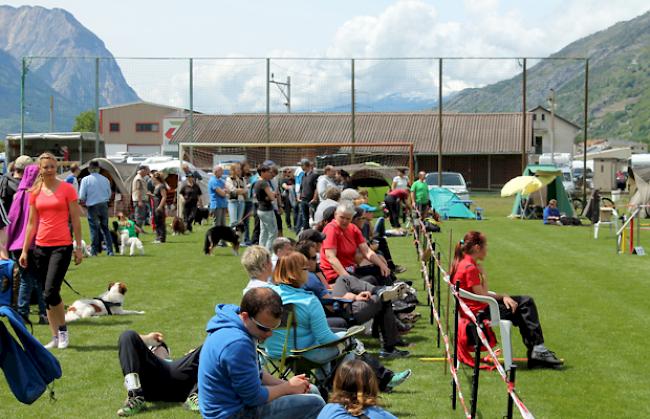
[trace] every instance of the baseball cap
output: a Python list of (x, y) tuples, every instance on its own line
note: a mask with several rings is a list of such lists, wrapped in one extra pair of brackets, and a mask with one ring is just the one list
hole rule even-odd
[(326, 239), (326, 235), (314, 229), (305, 229), (299, 234), (298, 239), (300, 241), (307, 240), (319, 243), (321, 243)]
[(26, 155), (21, 155), (15, 160), (14, 164), (14, 168), (20, 170), (22, 170), (27, 166), (33, 163), (34, 162), (32, 158)]
[(350, 188), (346, 189), (341, 192), (341, 200), (347, 200), (352, 201), (360, 198), (360, 196), (359, 192), (354, 189)]
[(359, 205), (359, 209), (360, 208), (365, 212), (374, 212), (378, 209), (377, 208), (370, 205), (364, 203), (364, 204)]

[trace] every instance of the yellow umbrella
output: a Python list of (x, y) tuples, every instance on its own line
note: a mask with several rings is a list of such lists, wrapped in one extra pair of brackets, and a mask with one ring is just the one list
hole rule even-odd
[(519, 176), (512, 179), (505, 184), (501, 190), (501, 197), (506, 197), (514, 195), (518, 193), (527, 196), (537, 191), (543, 187), (544, 183), (538, 178), (534, 176)]

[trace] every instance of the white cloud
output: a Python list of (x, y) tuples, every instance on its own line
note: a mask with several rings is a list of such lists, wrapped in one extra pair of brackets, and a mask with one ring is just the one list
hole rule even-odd
[[(419, 0), (405, 0), (394, 3), (377, 16), (357, 16), (345, 22), (338, 29), (323, 56), (329, 58), (352, 57), (358, 58), (463, 56), (488, 57), (546, 56), (554, 53), (569, 43), (598, 30), (602, 30), (620, 20), (630, 19), (644, 12), (648, 1), (576, 0), (549, 10), (542, 1), (534, 4), (539, 10), (532, 21), (517, 10), (503, 10), (500, 0), (465, 0), (463, 4), (466, 17), (464, 21), (442, 20), (434, 6)], [(251, 111), (257, 112), (265, 110), (265, 60), (228, 60), (213, 62), (195, 61), (195, 106), (201, 111), (222, 113)], [(270, 66), (276, 80), (284, 81), (289, 74), (292, 80), (292, 109), (305, 111), (348, 110), (350, 101), (350, 61), (329, 61), (273, 60)], [(438, 63), (432, 60), (409, 61), (359, 60), (356, 65), (357, 102), (362, 105), (396, 95), (419, 100), (433, 100), (437, 97)], [(486, 61), (470, 60), (447, 60), (444, 65), (443, 89), (446, 94), (469, 87), (479, 87), (512, 76), (522, 70), (515, 59)], [(181, 102), (187, 95), (187, 71), (169, 77), (170, 83), (161, 88), (139, 88), (137, 81), (134, 86), (142, 97), (164, 103)], [(283, 98), (276, 86), (271, 86), (272, 111), (284, 111)], [(270, 51), (269, 56), (284, 57), (297, 56), (291, 50)]]

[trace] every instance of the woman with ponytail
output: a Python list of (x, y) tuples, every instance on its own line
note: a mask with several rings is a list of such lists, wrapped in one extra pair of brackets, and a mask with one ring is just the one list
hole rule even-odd
[[(532, 297), (526, 296), (510, 296), (506, 294), (491, 294), (498, 302), (501, 319), (509, 320), (519, 328), (524, 344), (527, 348), (528, 361), (529, 367), (539, 366), (553, 368), (560, 367), (564, 363), (556, 357), (554, 353), (546, 348), (536, 305)], [(487, 255), (487, 239), (482, 233), (475, 231), (469, 231), (455, 247), (454, 258), (450, 275), (452, 284), (458, 282), (460, 288), (478, 295), (488, 295), (489, 288), (487, 275), (479, 261), (483, 261)], [(482, 311), (489, 318), (489, 311), (486, 303), (470, 300), (463, 300), (475, 315)]]
[[(75, 265), (82, 262), (80, 212), (76, 190), (72, 185), (56, 178), (57, 161), (51, 153), (44, 153), (38, 158), (39, 172), (38, 177), (29, 192), (29, 217), (19, 262), (20, 266), (27, 268), (29, 263), (33, 262), (36, 274), (42, 287), (52, 339), (45, 347), (49, 349), (56, 347), (60, 349), (67, 348), (69, 341), (67, 327), (65, 323), (65, 313), (64, 304), (60, 295), (60, 289), (73, 254), (73, 246), (68, 221), (71, 221), (77, 247), (74, 253)], [(33, 258), (28, 258), (30, 245), (36, 235)]]

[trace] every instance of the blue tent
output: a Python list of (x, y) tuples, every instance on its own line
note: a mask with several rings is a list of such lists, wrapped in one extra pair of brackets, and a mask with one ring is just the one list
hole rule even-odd
[(429, 190), (429, 195), (432, 207), (438, 213), (443, 217), (452, 218), (475, 219), (476, 217), (460, 199), (457, 195), (447, 188), (434, 187)]

